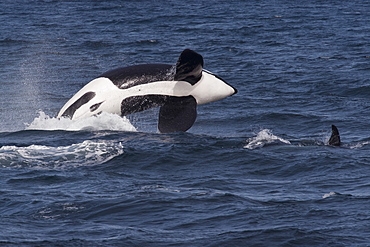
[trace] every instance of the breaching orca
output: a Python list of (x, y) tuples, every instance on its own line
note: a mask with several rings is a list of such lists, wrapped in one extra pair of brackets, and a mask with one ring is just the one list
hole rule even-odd
[(84, 118), (105, 112), (117, 114), (124, 116), (133, 113), (142, 111), (154, 107), (160, 107), (159, 113), (158, 128), (160, 132), (165, 133), (181, 131), (187, 131), (194, 124), (197, 114), (197, 105), (216, 101), (235, 94), (237, 90), (228, 84), (219, 77), (203, 69), (203, 57), (199, 54), (189, 49), (185, 49), (181, 54), (175, 66), (164, 64), (146, 64), (114, 69), (104, 73), (87, 84), (79, 91), (63, 106), (58, 114), (58, 118), (63, 117), (68, 117), (72, 119), (77, 119)]
[(330, 138), (328, 144), (334, 146), (340, 146), (341, 144), (339, 132), (336, 126), (334, 125), (332, 125), (332, 133)]

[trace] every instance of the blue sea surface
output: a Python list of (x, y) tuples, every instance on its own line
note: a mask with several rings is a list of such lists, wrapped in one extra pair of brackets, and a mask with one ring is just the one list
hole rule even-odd
[[(3, 0), (0, 6), (0, 246), (370, 246), (370, 115), (370, 4), (366, 1), (210, 1), (196, 0), (147, 1), (41, 1)], [(199, 106), (197, 121), (187, 133), (159, 134), (157, 128), (158, 108), (124, 117), (108, 114), (81, 120), (56, 119), (57, 112), (81, 87), (104, 72), (114, 68), (145, 63), (162, 63), (175, 64), (182, 50), (188, 47), (204, 56), (205, 67), (238, 89), (238, 93), (223, 100)], [(328, 145), (332, 123), (338, 127), (342, 142), (341, 148)]]

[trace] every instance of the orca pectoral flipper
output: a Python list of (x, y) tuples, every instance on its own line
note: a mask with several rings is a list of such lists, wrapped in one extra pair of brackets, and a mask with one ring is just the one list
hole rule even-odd
[(176, 73), (174, 77), (175, 82), (176, 81), (186, 81), (190, 83), (192, 85), (194, 85), (201, 79), (202, 75), (203, 66), (204, 64), (203, 57), (199, 54), (189, 49), (185, 49), (181, 54), (177, 62), (176, 67)]
[(196, 108), (197, 104), (195, 98), (191, 96), (187, 96), (185, 97), (170, 97), (166, 102), (160, 109), (159, 114), (158, 128), (161, 133), (184, 132), (191, 128), (195, 121), (197, 116)]
[(339, 132), (336, 126), (334, 125), (332, 125), (332, 133), (330, 138), (328, 144), (334, 146), (340, 146), (341, 144)]

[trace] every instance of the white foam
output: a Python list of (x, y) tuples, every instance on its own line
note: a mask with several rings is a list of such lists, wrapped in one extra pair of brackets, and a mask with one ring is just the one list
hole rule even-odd
[(289, 141), (279, 137), (272, 134), (271, 130), (267, 129), (264, 129), (257, 133), (255, 137), (250, 138), (247, 140), (248, 144), (243, 147), (249, 149), (254, 149), (259, 148), (271, 143), (277, 142), (281, 142), (287, 144), (291, 144)]
[(122, 144), (120, 142), (104, 141), (98, 141), (86, 140), (81, 143), (77, 143), (67, 146), (62, 146), (56, 147), (41, 145), (32, 145), (24, 147), (10, 146), (4, 146), (0, 148), (0, 163), (2, 166), (15, 167), (21, 167), (30, 165), (30, 166), (42, 169), (63, 168), (80, 166), (97, 165), (108, 161), (124, 152)]
[(363, 141), (365, 142), (361, 142), (349, 145), (349, 148), (352, 149), (356, 149), (361, 148), (366, 145), (369, 145), (370, 143), (369, 141)]
[(330, 192), (325, 194), (321, 197), (324, 199), (332, 196), (339, 195), (341, 194), (334, 192)]
[(136, 129), (130, 122), (126, 117), (122, 117), (115, 114), (106, 113), (104, 112), (97, 116), (94, 116), (83, 119), (72, 120), (68, 118), (57, 118), (51, 117), (44, 113), (45, 112), (40, 111), (39, 116), (34, 119), (32, 123), (26, 125), (26, 130), (62, 130), (73, 131), (86, 130), (97, 131), (101, 130), (124, 131), (136, 131)]

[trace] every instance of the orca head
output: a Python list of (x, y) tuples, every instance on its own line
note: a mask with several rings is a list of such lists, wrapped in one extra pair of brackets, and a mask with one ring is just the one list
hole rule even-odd
[(196, 99), (197, 104), (203, 104), (212, 102), (217, 101), (237, 93), (237, 90), (228, 84), (220, 77), (208, 71), (203, 69), (204, 62), (203, 57), (199, 54), (189, 49), (185, 49), (181, 54), (177, 62), (176, 67), (176, 72), (174, 80), (179, 81), (185, 81), (191, 84), (193, 88), (190, 94)]
[(196, 99), (198, 104), (204, 104), (220, 100), (237, 93), (237, 90), (233, 87), (226, 83), (223, 79), (216, 75), (206, 70), (203, 70), (201, 79), (194, 86), (194, 88), (191, 94)]

